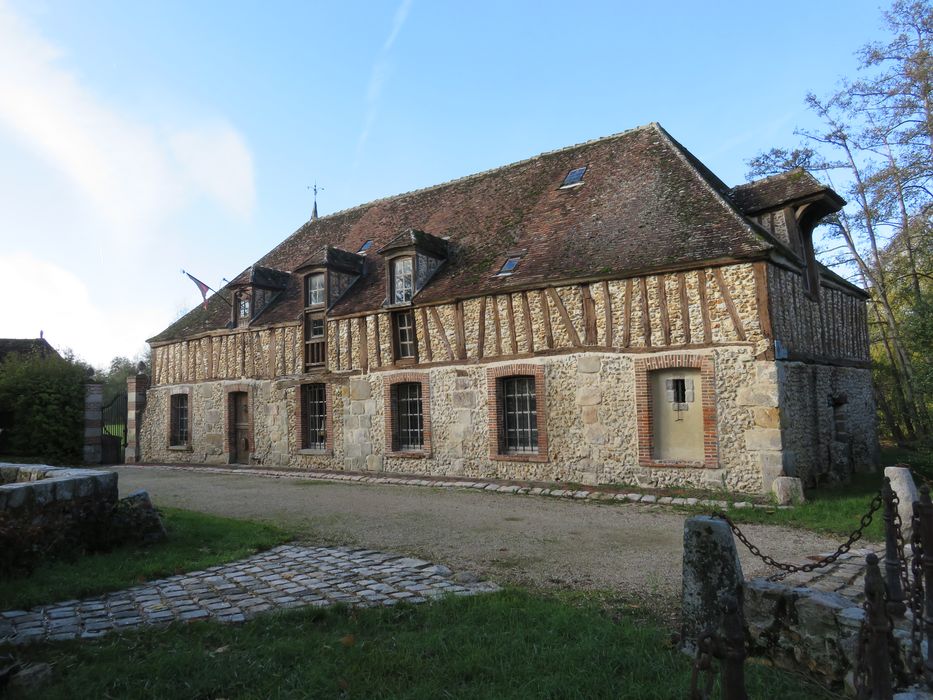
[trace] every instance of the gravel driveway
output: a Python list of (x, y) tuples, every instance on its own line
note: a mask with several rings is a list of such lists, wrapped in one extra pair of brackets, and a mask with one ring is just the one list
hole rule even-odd
[[(469, 489), (432, 488), (274, 478), (245, 473), (217, 473), (159, 467), (120, 467), (118, 471), (121, 495), (142, 488), (149, 491), (155, 503), (234, 517), (271, 521), (298, 532), (301, 541), (317, 544), (358, 546), (420, 557), (499, 582), (536, 586), (615, 591), (626, 596), (655, 599), (679, 597), (684, 515), (658, 505), (592, 502), (480, 492)], [(742, 528), (759, 547), (779, 560), (799, 561), (808, 555), (833, 550), (837, 542), (806, 531), (776, 527), (748, 525)], [(740, 552), (746, 577), (767, 573), (743, 548)]]

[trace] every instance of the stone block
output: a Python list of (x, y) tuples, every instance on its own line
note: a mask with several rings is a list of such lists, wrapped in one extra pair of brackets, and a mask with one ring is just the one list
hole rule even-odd
[(219, 410), (215, 409), (210, 409), (205, 412), (205, 418), (207, 422), (215, 425), (219, 425), (221, 420), (221, 414)]
[(604, 445), (607, 441), (608, 432), (606, 428), (600, 424), (596, 423), (587, 425), (584, 430), (585, 436), (588, 443), (594, 445)]
[(369, 382), (365, 380), (350, 380), (349, 385), (349, 396), (352, 401), (360, 401), (368, 399), (371, 397), (371, 386)]
[(360, 416), (351, 415), (345, 419), (344, 425), (347, 430), (354, 430), (360, 427)]
[(754, 421), (756, 426), (767, 428), (780, 428), (780, 412), (778, 408), (770, 407), (755, 407), (752, 409)]
[(580, 357), (577, 362), (577, 371), (580, 373), (598, 373), (601, 368), (601, 357), (590, 355), (585, 355), (587, 356)]
[(780, 450), (782, 446), (781, 431), (777, 429), (758, 428), (747, 430), (745, 434), (746, 442), (746, 448), (751, 451), (768, 450)]
[(744, 387), (737, 392), (736, 401), (738, 405), (749, 406), (774, 407), (778, 407), (778, 399), (776, 387), (770, 387), (758, 385), (750, 387)]
[(476, 406), (476, 393), (472, 391), (455, 391), (452, 395), (452, 405), (456, 408), (472, 408)]
[(380, 472), (384, 470), (384, 461), (381, 455), (370, 454), (366, 458), (366, 466), (368, 470)]
[(584, 424), (592, 424), (598, 422), (598, 410), (596, 406), (583, 406), (581, 414), (582, 418)]
[(350, 405), (350, 415), (362, 415), (365, 411), (365, 407), (364, 403), (360, 402), (352, 402)]
[(744, 578), (731, 530), (725, 521), (708, 516), (695, 516), (685, 520), (684, 535), (681, 644), (683, 649), (693, 654), (698, 636), (709, 627), (718, 628), (728, 599), (737, 600)]
[(61, 478), (53, 481), (55, 492), (55, 500), (59, 501), (70, 500), (75, 497), (75, 493), (79, 479), (69, 478)]
[(580, 406), (592, 406), (600, 404), (602, 401), (602, 391), (597, 387), (581, 387), (576, 390), (576, 404)]
[(55, 495), (55, 483), (52, 481), (40, 481), (33, 484), (30, 488), (32, 490), (35, 504), (38, 508), (53, 502)]
[(366, 431), (370, 431), (372, 424), (372, 418), (367, 415), (361, 415), (358, 419), (359, 424), (359, 428)]
[(474, 381), (469, 377), (457, 377), (455, 382), (455, 386), (456, 390), (460, 391), (464, 391), (468, 390), (475, 389)]
[(805, 502), (803, 490), (802, 482), (799, 478), (786, 476), (779, 476), (772, 481), (771, 488), (778, 505), (796, 505)]
[(892, 466), (884, 468), (884, 476), (890, 479), (892, 488), (897, 495), (899, 501), (898, 506), (898, 512), (900, 516), (902, 533), (905, 541), (909, 541), (912, 530), (911, 524), (913, 509), (912, 504), (919, 499), (919, 493), (909, 468)]

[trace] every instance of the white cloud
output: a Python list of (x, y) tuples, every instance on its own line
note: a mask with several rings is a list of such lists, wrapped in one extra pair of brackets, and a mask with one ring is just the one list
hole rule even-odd
[(106, 223), (112, 236), (125, 236), (126, 231), (150, 233), (155, 224), (186, 204), (191, 194), (205, 193), (232, 214), (246, 218), (252, 211), (254, 196), (252, 159), (244, 140), (231, 125), (218, 120), (173, 131), (126, 116), (86, 87), (66, 64), (64, 54), (10, 8), (0, 2), (0, 120), (0, 124), (69, 179), (83, 193), (98, 216)]
[(389, 53), (395, 42), (409, 14), (413, 0), (402, 0), (394, 14), (391, 29), (373, 66), (365, 94), (366, 110), (362, 128), (357, 141), (356, 156), (354, 167), (358, 165), (364, 149), (377, 118), (379, 105), (382, 93), (391, 71), (389, 60)]
[(173, 114), (171, 124), (136, 114), (109, 98), (105, 88), (93, 89), (82, 75), (80, 57), (66, 54), (36, 27), (0, 0), (0, 280), (15, 297), (0, 316), (0, 337), (36, 337), (41, 329), (54, 347), (69, 347), (94, 365), (105, 365), (116, 355), (132, 356), (144, 348), (144, 340), (171, 323), (178, 299), (199, 299), (189, 281), (179, 279), (178, 268), (185, 267), (207, 280), (228, 262), (210, 232), (245, 231), (256, 204), (253, 159), (245, 137), (225, 118)]
[[(6, 305), (0, 326), (0, 337), (36, 338), (43, 332), (46, 339), (57, 349), (72, 348), (83, 359), (98, 367), (106, 366), (113, 356), (122, 355), (132, 357), (145, 348), (142, 339), (153, 334), (151, 315), (138, 308), (133, 312), (108, 312), (95, 305), (85, 283), (76, 275), (61, 267), (40, 259), (29, 253), (19, 252), (0, 256), (0, 279), (4, 279), (4, 288), (15, 294), (16, 302)], [(81, 339), (79, 346), (74, 343), (75, 339)]]
[(253, 180), (252, 156), (243, 138), (235, 129), (223, 123), (174, 132), (170, 140), (172, 151), (176, 159), (182, 166), (191, 185), (212, 196), (229, 210), (242, 218), (248, 218), (255, 204)]

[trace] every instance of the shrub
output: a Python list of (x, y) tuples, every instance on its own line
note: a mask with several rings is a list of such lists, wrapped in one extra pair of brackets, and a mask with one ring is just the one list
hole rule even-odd
[(25, 457), (40, 458), (51, 463), (64, 464), (80, 462), (82, 457), (86, 371), (82, 365), (54, 356), (22, 355), (10, 354), (0, 364), (0, 454)]

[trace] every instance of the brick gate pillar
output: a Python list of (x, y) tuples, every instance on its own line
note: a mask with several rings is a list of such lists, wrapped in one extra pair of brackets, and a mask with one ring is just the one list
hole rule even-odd
[(143, 456), (141, 450), (139, 431), (141, 427), (141, 420), (146, 401), (146, 393), (149, 386), (149, 376), (141, 373), (127, 378), (127, 443), (125, 453), (125, 460), (126, 464), (142, 462)]
[(103, 393), (103, 384), (90, 381), (86, 383), (85, 397), (83, 462), (87, 464), (101, 464), (102, 458), (101, 440), (102, 424), (102, 417), (101, 413)]

